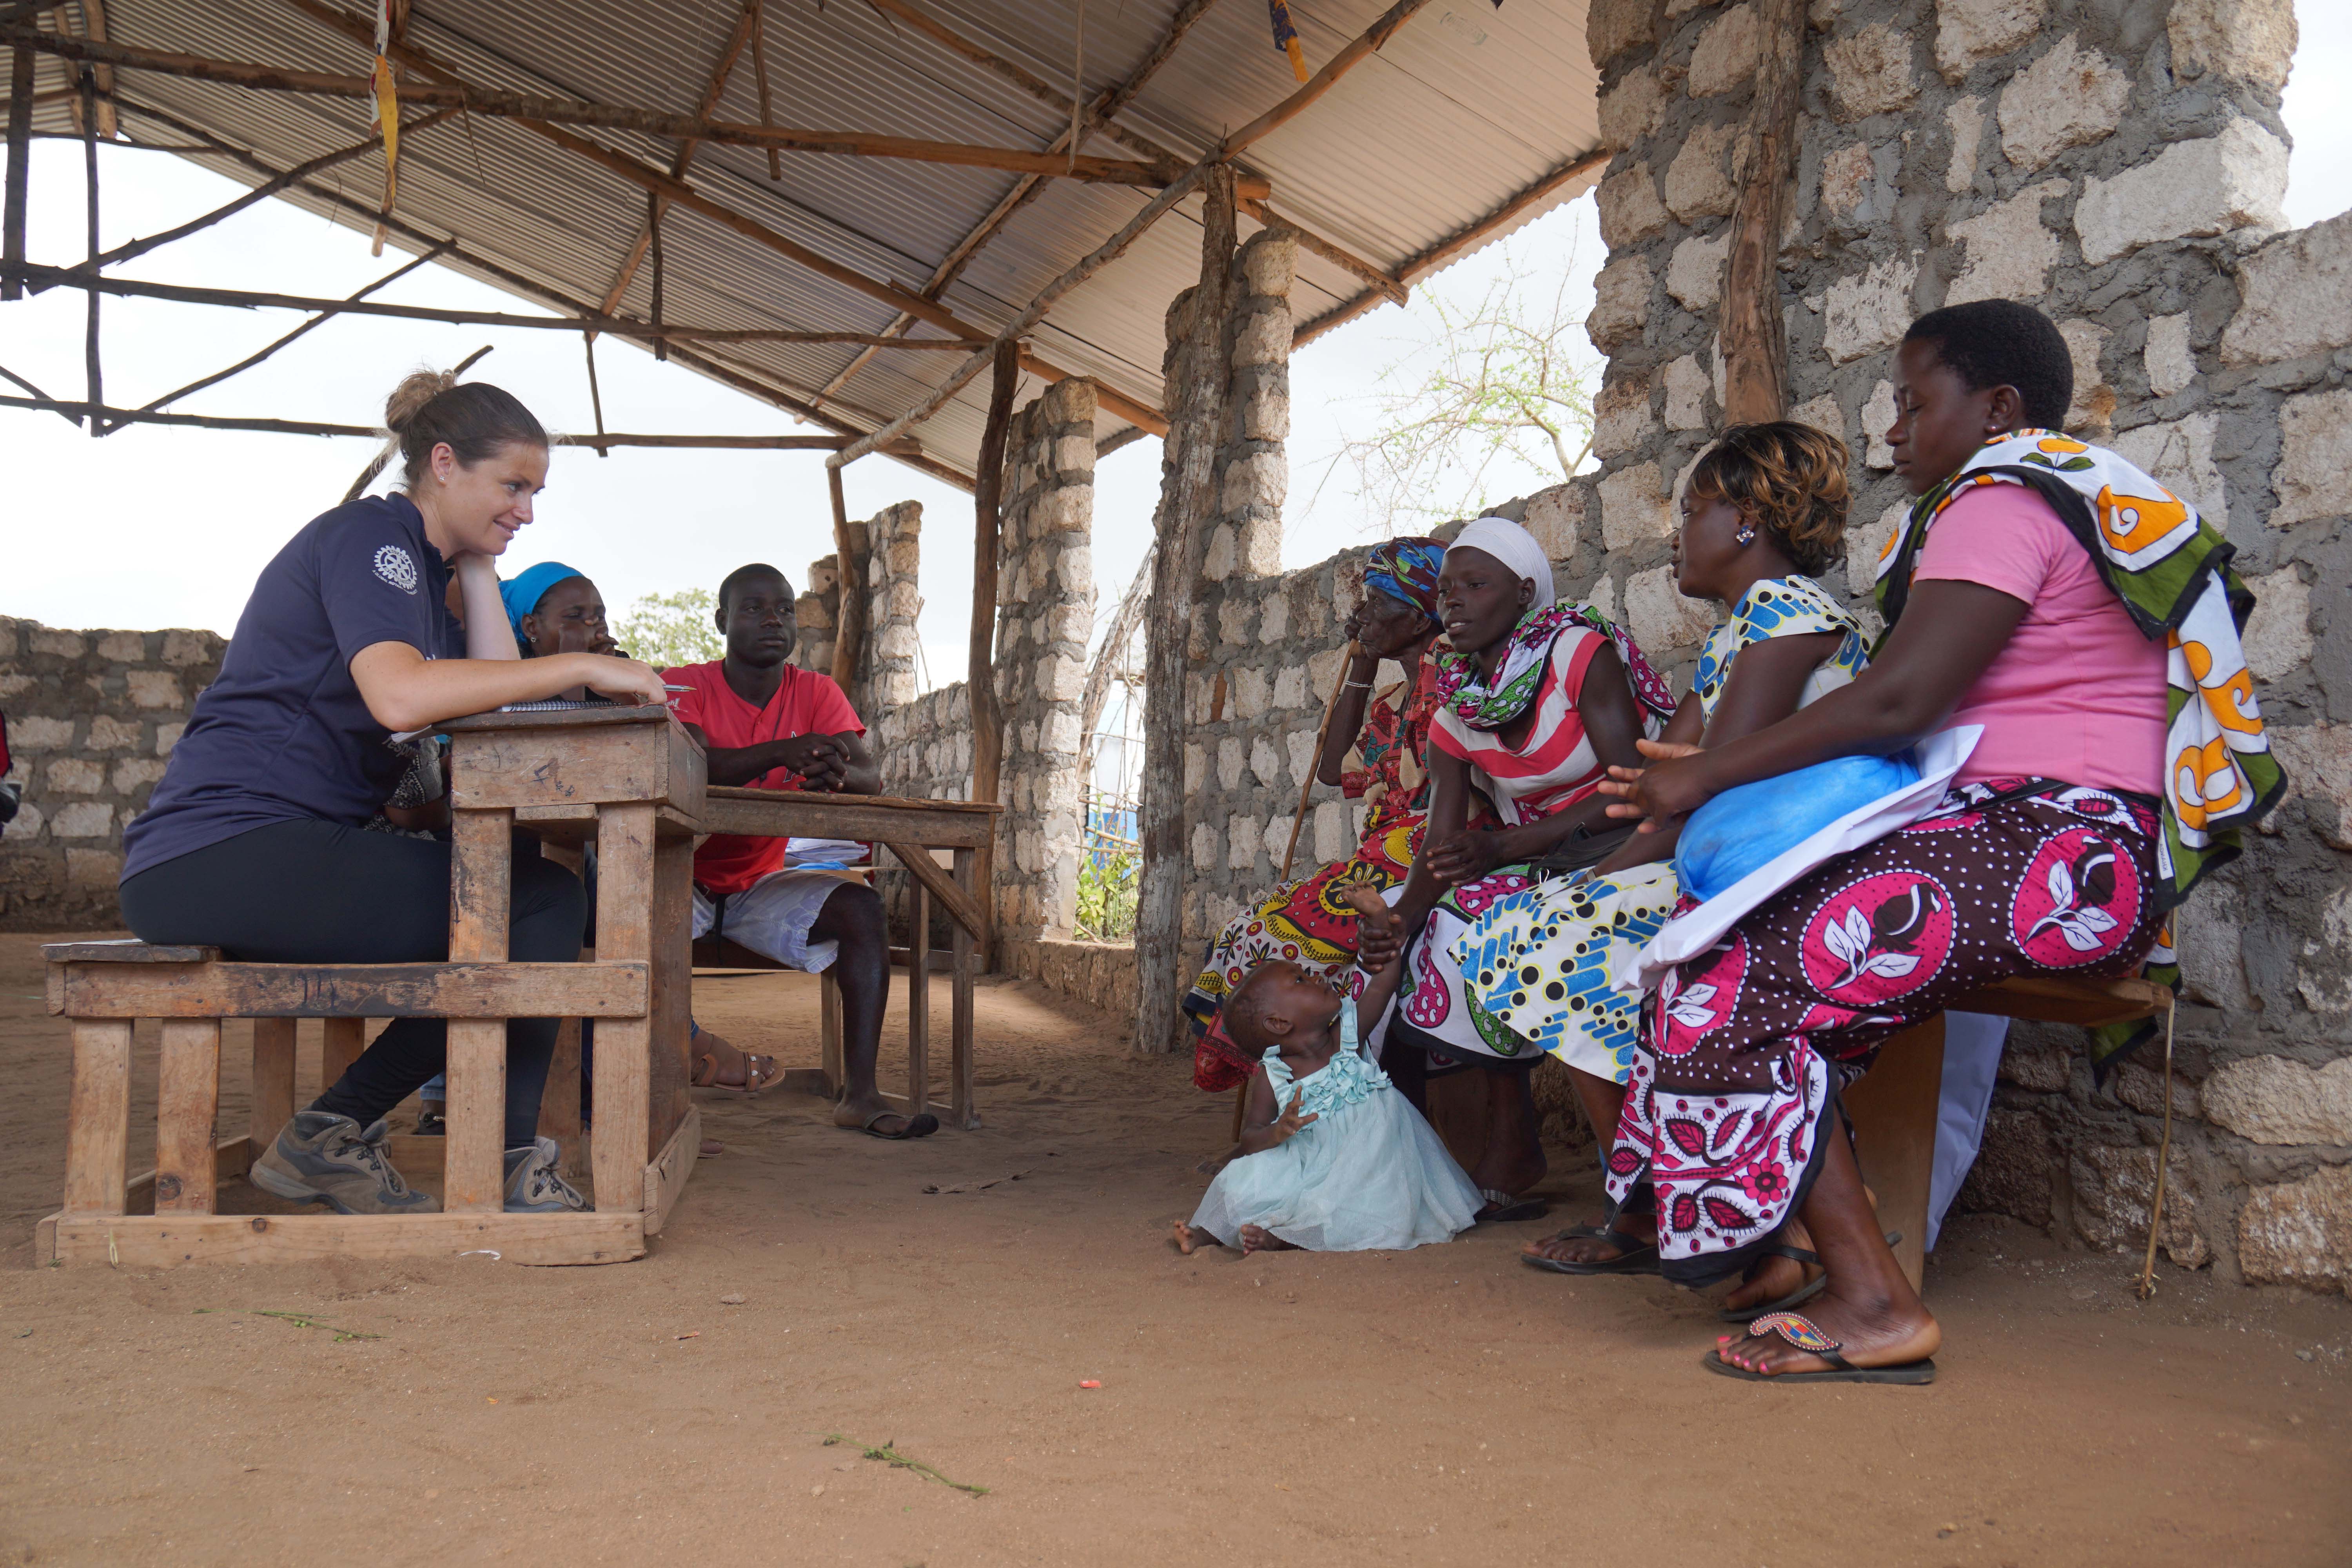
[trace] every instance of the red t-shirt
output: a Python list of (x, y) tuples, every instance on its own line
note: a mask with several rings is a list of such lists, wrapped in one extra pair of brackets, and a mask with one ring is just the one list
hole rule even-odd
[[(778, 689), (765, 707), (756, 707), (737, 694), (725, 680), (722, 660), (665, 670), (665, 680), (689, 688), (672, 705), (677, 719), (699, 728), (712, 747), (739, 749), (808, 734), (865, 733), (866, 728), (840, 689), (829, 677), (786, 665)], [(791, 841), (779, 837), (713, 835), (696, 851), (694, 880), (714, 895), (741, 892), (784, 865)], [(750, 787), (780, 791), (802, 790), (805, 781), (787, 768), (778, 767), (750, 782)]]

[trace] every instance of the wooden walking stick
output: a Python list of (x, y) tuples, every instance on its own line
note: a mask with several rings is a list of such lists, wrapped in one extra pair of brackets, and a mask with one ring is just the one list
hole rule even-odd
[[(1318, 763), (1328, 738), (1340, 694), (1345, 688), (1348, 670), (1361, 651), (1360, 643), (1351, 638), (1346, 647), (1334, 686), (1330, 692), (1318, 733), (1314, 756)], [(1311, 790), (1317, 779), (1311, 765), (1307, 775), (1302, 784), (1293, 826), (1290, 831), (1277, 882), (1287, 881)]]

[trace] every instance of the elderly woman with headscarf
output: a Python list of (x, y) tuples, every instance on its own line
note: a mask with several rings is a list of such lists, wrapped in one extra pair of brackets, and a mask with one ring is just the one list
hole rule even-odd
[[(1546, 1173), (1528, 1074), (1545, 1053), (1483, 1011), (1465, 991), (1454, 947), (1487, 906), (1532, 884), (1535, 864), (1599, 858), (1610, 801), (1598, 792), (1610, 765), (1638, 765), (1637, 741), (1658, 732), (1675, 707), (1666, 687), (1624, 633), (1591, 605), (1557, 597), (1549, 562), (1538, 542), (1516, 523), (1488, 516), (1465, 526), (1444, 553), (1438, 584), (1439, 616), (1451, 647), (1434, 661), (1427, 848), (1414, 862), (1397, 904), (1404, 931), (1416, 932), (1386, 1026), (1381, 1065), (1416, 1101), (1425, 1065), (1486, 1068), (1487, 1130), (1483, 1152), (1469, 1173), (1486, 1200), (1484, 1220), (1528, 1218), (1544, 1206), (1524, 1196)], [(1500, 822), (1483, 826), (1471, 819), (1478, 791), (1490, 797)], [(1362, 962), (1373, 967), (1391, 957), (1367, 941)]]
[[(1438, 633), (1437, 581), (1445, 545), (1433, 538), (1403, 538), (1376, 547), (1366, 567), (1363, 598), (1344, 625), (1356, 647), (1317, 763), (1317, 778), (1369, 806), (1360, 846), (1354, 854), (1306, 879), (1281, 887), (1228, 924), (1210, 946), (1203, 968), (1182, 1004), (1197, 1035), (1194, 1082), (1213, 1093), (1244, 1083), (1256, 1060), (1231, 1041), (1220, 1021), (1223, 1001), (1250, 971), (1265, 961), (1286, 960), (1316, 968), (1356, 994), (1366, 977), (1355, 967), (1357, 915), (1342, 896), (1360, 884), (1383, 893), (1402, 884), (1420, 846), (1430, 795), (1423, 762), (1437, 692), (1427, 654)], [(1400, 663), (1403, 679), (1376, 693), (1371, 688), (1383, 658)]]

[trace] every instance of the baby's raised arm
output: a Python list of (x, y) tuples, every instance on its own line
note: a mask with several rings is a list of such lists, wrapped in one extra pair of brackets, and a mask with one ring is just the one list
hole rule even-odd
[(1405, 932), (1405, 921), (1368, 885), (1358, 883), (1344, 889), (1340, 896), (1359, 916), (1359, 963), (1369, 977), (1357, 1005), (1360, 1027), (1369, 1029), (1389, 1005), (1402, 978)]

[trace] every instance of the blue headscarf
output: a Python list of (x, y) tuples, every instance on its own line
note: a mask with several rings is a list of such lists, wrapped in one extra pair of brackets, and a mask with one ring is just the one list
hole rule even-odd
[(528, 655), (529, 649), (520, 626), (524, 616), (534, 612), (546, 593), (559, 583), (586, 574), (561, 563), (546, 562), (527, 568), (511, 579), (500, 582), (499, 590), (510, 627), (519, 644)]

